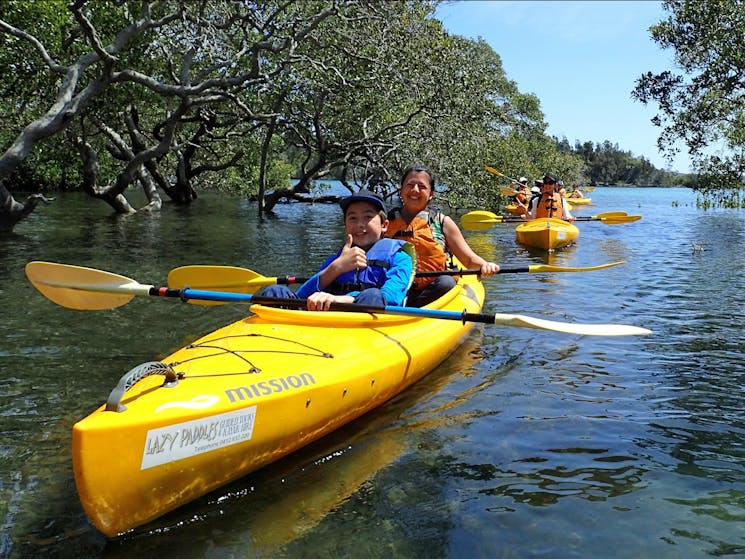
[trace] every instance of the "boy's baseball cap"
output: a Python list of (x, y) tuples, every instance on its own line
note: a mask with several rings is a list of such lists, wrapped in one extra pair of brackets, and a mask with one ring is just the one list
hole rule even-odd
[(344, 213), (346, 213), (348, 207), (351, 203), (359, 201), (364, 201), (372, 203), (378, 210), (385, 212), (387, 211), (383, 199), (378, 195), (368, 190), (364, 189), (344, 198), (340, 201), (340, 205)]

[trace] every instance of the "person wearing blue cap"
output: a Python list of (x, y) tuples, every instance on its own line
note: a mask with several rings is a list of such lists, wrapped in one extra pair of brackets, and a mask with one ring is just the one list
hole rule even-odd
[(375, 193), (366, 190), (362, 190), (340, 200), (347, 237), (344, 246), (326, 260), (317, 273), (299, 287), (296, 293), (284, 285), (269, 286), (262, 294), (269, 297), (294, 298), (306, 298), (308, 310), (328, 311), (333, 303), (355, 303), (372, 306), (403, 305), (412, 282), (414, 262), (407, 250), (408, 242), (384, 238), (388, 223), (384, 201)]

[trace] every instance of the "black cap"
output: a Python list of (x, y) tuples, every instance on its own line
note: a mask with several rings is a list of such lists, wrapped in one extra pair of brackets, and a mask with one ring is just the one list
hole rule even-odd
[(344, 198), (340, 201), (340, 206), (345, 214), (349, 205), (354, 202), (361, 201), (371, 202), (378, 210), (385, 212), (387, 211), (383, 199), (378, 195), (368, 190), (363, 189), (354, 194), (351, 195)]
[(556, 176), (550, 173), (545, 173), (543, 177), (543, 180), (545, 183), (547, 178), (550, 181), (557, 182)]

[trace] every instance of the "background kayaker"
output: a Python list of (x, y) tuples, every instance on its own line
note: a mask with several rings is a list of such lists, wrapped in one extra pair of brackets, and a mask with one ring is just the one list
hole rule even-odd
[[(542, 180), (540, 179), (534, 179), (534, 185), (531, 189), (531, 194), (527, 204), (528, 212), (529, 213), (531, 207), (534, 199), (540, 199), (541, 194)], [(523, 217), (527, 217), (524, 214)]]
[(566, 198), (567, 196), (567, 192), (564, 186), (564, 185), (563, 181), (559, 180), (558, 180), (555, 188), (562, 197), (562, 198)]
[[(430, 209), (429, 205), (435, 194), (435, 180), (431, 171), (424, 166), (410, 166), (405, 169), (401, 178), (399, 194), (402, 206), (394, 209), (387, 215), (390, 221), (387, 233), (389, 237), (408, 241), (415, 246), (417, 257), (417, 271), (446, 271), (450, 254), (454, 255), (463, 267), (471, 269), (479, 269), (485, 278), (499, 272), (498, 264), (486, 260), (474, 252), (465, 239), (460, 229), (453, 219), (436, 209)], [(409, 292), (408, 305), (418, 307), (428, 304), (441, 296), (455, 286), (456, 280), (451, 276), (439, 276), (435, 278), (416, 278), (414, 284)]]
[(556, 189), (557, 183), (556, 177), (550, 173), (546, 173), (543, 178), (541, 188), (541, 193), (540, 197), (531, 198), (530, 211), (525, 217), (529, 219), (544, 218), (550, 218), (561, 219), (567, 221), (575, 221), (571, 213), (564, 197), (559, 194)]
[(296, 293), (284, 285), (274, 285), (265, 289), (263, 295), (270, 297), (293, 298), (306, 298), (308, 310), (328, 311), (332, 303), (355, 303), (374, 306), (403, 305), (413, 276), (413, 259), (405, 250), (405, 242), (383, 237), (389, 224), (383, 199), (370, 191), (362, 190), (341, 200), (340, 205), (344, 214), (344, 221), (347, 238), (343, 247), (335, 254), (327, 259), (316, 274), (299, 287)]
[(516, 188), (516, 195), (512, 197), (513, 202), (520, 214), (528, 212), (527, 203), (528, 205), (528, 192), (527, 187), (528, 179), (525, 177), (520, 177), (517, 183)]
[(573, 184), (572, 187), (572, 191), (569, 196), (569, 198), (573, 198), (577, 199), (580, 198), (584, 198), (584, 196), (582, 192), (577, 184)]

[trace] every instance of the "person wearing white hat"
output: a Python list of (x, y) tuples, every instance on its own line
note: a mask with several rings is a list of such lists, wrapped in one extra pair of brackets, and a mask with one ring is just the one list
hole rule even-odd
[(527, 203), (528, 205), (529, 197), (527, 187), (527, 178), (521, 177), (517, 184), (516, 189), (515, 187), (516, 192), (514, 196), (512, 196), (512, 200), (518, 214), (522, 215), (528, 212)]

